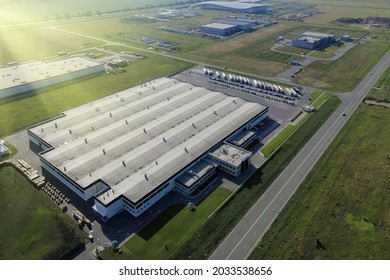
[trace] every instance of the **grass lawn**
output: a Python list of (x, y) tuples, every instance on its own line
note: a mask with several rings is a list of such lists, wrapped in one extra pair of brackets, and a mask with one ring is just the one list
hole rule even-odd
[(390, 44), (376, 41), (369, 41), (364, 44), (359, 45), (350, 50), (342, 57), (336, 61), (318, 61), (305, 68), (303, 72), (302, 72), (294, 78), (294, 82), (312, 86), (323, 89), (332, 90), (338, 92), (345, 92), (353, 90), (353, 89), (386, 52), (390, 48)]
[(12, 167), (0, 167), (0, 238), (2, 242), (0, 244), (0, 259), (29, 259), (33, 260), (46, 259), (59, 259), (76, 247), (84, 243), (85, 233), (79, 230), (76, 224), (53, 203), (44, 193), (39, 191), (30, 184), (27, 179), (20, 174)]
[(307, 54), (312, 51), (310, 50), (309, 50), (292, 46), (288, 45), (290, 46), (281, 46), (276, 48), (277, 50), (290, 53), (299, 55), (302, 54)]
[(334, 46), (330, 46), (322, 50), (318, 50), (311, 54), (311, 56), (321, 58), (333, 58), (335, 55), (335, 51), (336, 51), (340, 48), (338, 47)]
[(300, 187), (252, 254), (250, 259), (390, 259), (390, 244), (389, 240), (390, 230), (389, 160), (390, 134), (390, 110), (374, 106), (370, 106), (362, 104), (354, 114)]
[(296, 132), (292, 135), (272, 157), (246, 181), (244, 185), (225, 205), (206, 222), (202, 228), (187, 241), (173, 257), (175, 259), (207, 259), (225, 237), (243, 217), (254, 203), (255, 203), (268, 187), (285, 168), (288, 164), (333, 112), (339, 105), (341, 101), (337, 97), (331, 96), (316, 112), (312, 117), (308, 118), (304, 125), (300, 126)]
[(127, 72), (116, 75), (94, 74), (94, 75), (73, 80), (59, 84), (9, 97), (0, 99), (0, 137), (14, 133), (31, 125), (58, 115), (60, 110), (68, 109), (116, 92), (132, 87), (140, 82), (163, 76), (173, 72), (185, 69), (193, 65), (187, 63), (149, 54), (146, 54), (148, 58), (143, 60), (132, 63), (125, 68)]
[[(196, 207), (194, 211), (184, 205), (173, 205), (166, 210), (147, 226), (130, 239), (126, 244), (121, 247), (123, 251), (122, 258), (128, 258), (127, 252), (131, 252), (130, 258), (151, 259), (169, 259), (185, 241), (195, 233), (204, 223), (210, 214), (228, 197), (231, 192), (223, 188), (218, 188)], [(118, 254), (113, 254), (108, 250), (104, 256), (106, 258), (118, 258)]]

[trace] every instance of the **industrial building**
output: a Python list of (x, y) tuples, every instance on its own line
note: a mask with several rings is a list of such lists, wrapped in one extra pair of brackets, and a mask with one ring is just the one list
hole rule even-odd
[(251, 153), (233, 144), (241, 139), (243, 135), (267, 117), (268, 108), (256, 103), (247, 102), (239, 98), (229, 96), (168, 78), (161, 78), (63, 112), (62, 116), (37, 125), (28, 129), (30, 144), (43, 151), (39, 153), (42, 168), (57, 178), (64, 184), (85, 200), (94, 199), (94, 211), (104, 221), (125, 209), (136, 218), (174, 189), (188, 196), (215, 174), (217, 168), (237, 176), (249, 166)]
[(17, 62), (9, 63), (4, 67), (0, 68), (0, 75), (1, 79), (0, 90), (0, 98), (13, 95), (47, 86), (88, 75), (105, 70), (103, 65), (97, 62), (81, 57), (73, 57), (54, 61), (34, 61), (21, 64)]
[(231, 12), (235, 12), (253, 14), (263, 14), (267, 12), (267, 5), (263, 4), (255, 3), (248, 1), (249, 2), (241, 1), (234, 2), (218, 1), (208, 1), (192, 5), (191, 7), (195, 7), (198, 6), (206, 10), (217, 10)]
[(329, 33), (309, 32), (303, 32), (297, 37), (292, 40), (292, 46), (302, 48), (315, 50), (314, 49), (324, 48), (328, 46), (336, 40), (336, 35), (332, 33), (327, 34)]
[(242, 31), (246, 31), (246, 32), (254, 30), (252, 29), (260, 24), (259, 23), (257, 20), (241, 19), (218, 19), (220, 20), (216, 20), (213, 22), (218, 23), (227, 24), (239, 26)]
[(352, 35), (342, 35), (341, 37), (340, 35), (340, 40), (346, 42), (352, 42), (355, 40), (350, 36)]
[(237, 19), (233, 19), (229, 20), (225, 19), (221, 19), (219, 20), (215, 20), (213, 23), (204, 25), (201, 26), (200, 29), (202, 33), (220, 36), (229, 36), (237, 33), (242, 31), (247, 32), (252, 31), (254, 27), (258, 25), (258, 21), (253, 20)]
[(10, 152), (10, 151), (6, 145), (5, 146), (5, 141), (1, 140), (0, 141), (0, 156), (5, 156), (9, 154)]
[(200, 29), (202, 33), (213, 35), (222, 36), (229, 36), (237, 33), (241, 31), (241, 30), (240, 26), (236, 25), (227, 24), (221, 23), (210, 23), (212, 24), (201, 25)]

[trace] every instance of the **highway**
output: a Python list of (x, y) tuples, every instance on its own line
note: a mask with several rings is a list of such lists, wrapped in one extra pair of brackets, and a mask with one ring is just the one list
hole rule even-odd
[(210, 259), (217, 260), (231, 259), (232, 260), (246, 260), (277, 217), (280, 212), (284, 207), (316, 163), (345, 124), (350, 116), (355, 111), (366, 95), (385, 71), (390, 64), (390, 51), (388, 51), (382, 59), (376, 64), (368, 75), (358, 85), (353, 92), (342, 94), (335, 94), (342, 99), (342, 103), (321, 128), (317, 132), (267, 190), (220, 245), (211, 256)]

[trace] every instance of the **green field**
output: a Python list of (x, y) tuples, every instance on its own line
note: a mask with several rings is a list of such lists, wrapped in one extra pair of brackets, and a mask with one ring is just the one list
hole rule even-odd
[(330, 23), (342, 17), (349, 17), (354, 18), (363, 17), (361, 18), (370, 17), (388, 17), (389, 15), (388, 11), (390, 7), (388, 2), (384, 0), (374, 0), (372, 1), (358, 0), (302, 0), (300, 1), (307, 4), (313, 4), (318, 6), (319, 14), (315, 16), (307, 18), (307, 22), (312, 23), (319, 23), (321, 24)]
[[(34, 21), (51, 20), (61, 18), (65, 18), (81, 16), (88, 16), (95, 15), (99, 13), (104, 13), (117, 11), (152, 7), (156, 7), (177, 2), (173, 0), (120, 0), (112, 0), (108, 1), (104, 0), (85, 0), (76, 2), (72, 1), (59, 0), (55, 1), (39, 0), (35, 1), (15, 0), (11, 1), (7, 0), (0, 0), (0, 4), (2, 8), (0, 11), (0, 24), (14, 24)], [(182, 1), (186, 3), (190, 1)]]
[(154, 28), (164, 25), (168, 26), (172, 25), (177, 27), (184, 28), (189, 25), (198, 27), (201, 24), (211, 22), (213, 17), (214, 13), (205, 13), (204, 15), (192, 18), (174, 21), (173, 23), (169, 23), (153, 20), (144, 21), (146, 20), (132, 16), (125, 16), (99, 19), (81, 22), (71, 23), (58, 26), (58, 29), (68, 31), (112, 41), (118, 41), (139, 47), (148, 48), (147, 44), (142, 42), (141, 38), (148, 37), (165, 40), (177, 43), (180, 52), (194, 51), (200, 48), (210, 46), (219, 40), (193, 35), (188, 35), (158, 30)]
[[(18, 61), (22, 62), (32, 60), (45, 58), (51, 56), (56, 55), (60, 52), (70, 52), (97, 46), (103, 42), (86, 38), (85, 38), (71, 34), (65, 33), (52, 29), (40, 27), (38, 28), (15, 27), (13, 28), (0, 28), (0, 37), (2, 42), (0, 45), (0, 64), (2, 64), (13, 61)], [(25, 45), (27, 41), (29, 45)]]
[(263, 50), (249, 54), (251, 57), (259, 59), (263, 59), (278, 62), (285, 63), (287, 64), (293, 60), (297, 61), (301, 60), (301, 56), (287, 54), (275, 52), (269, 49), (263, 49)]
[(387, 70), (381, 77), (374, 88), (370, 91), (367, 97), (367, 99), (372, 99), (378, 101), (390, 102), (390, 68), (387, 69)]
[(390, 128), (388, 124), (390, 120), (390, 110), (368, 105), (361, 105), (351, 118), (324, 155), (319, 161), (264, 237), (251, 256), (251, 259), (390, 259), (390, 223), (389, 166)]
[(337, 97), (331, 96), (318, 110), (312, 117), (308, 118), (304, 125), (300, 126), (297, 130), (269, 160), (259, 169), (255, 172), (243, 186), (220, 210), (209, 219), (201, 229), (188, 240), (172, 258), (175, 259), (207, 259), (225, 237), (243, 217), (250, 208), (259, 198), (267, 188), (277, 177), (294, 157), (321, 126), (338, 106), (341, 102)]
[(290, 53), (293, 54), (299, 55), (302, 54), (306, 55), (307, 54), (312, 51), (310, 50), (309, 50), (292, 46), (288, 45), (290, 46), (281, 46), (276, 48), (276, 50), (277, 50)]
[(137, 54), (146, 55), (146, 59), (132, 63), (124, 69), (128, 72), (115, 75), (97, 74), (62, 83), (13, 96), (0, 99), (0, 137), (6, 136), (16, 132), (38, 122), (57, 116), (61, 110), (68, 109), (115, 92), (121, 91), (137, 84), (141, 81), (149, 80), (169, 74), (177, 71), (186, 69), (193, 65), (186, 63), (159, 56), (137, 52)]
[(289, 65), (279, 60), (270, 60), (266, 57), (261, 58), (251, 57), (251, 54), (263, 51), (268, 51), (273, 44), (273, 39), (291, 30), (291, 26), (286, 24), (279, 24), (259, 29), (253, 32), (243, 34), (221, 41), (216, 41), (213, 45), (199, 49), (199, 50), (178, 54), (179, 56), (208, 64), (212, 64), (233, 69), (237, 71), (243, 71), (247, 73), (264, 76), (274, 76), (288, 69)]
[(311, 56), (321, 58), (333, 58), (335, 55), (335, 51), (336, 51), (340, 48), (335, 46), (334, 46), (330, 46), (322, 50), (318, 50), (312, 53)]
[(228, 197), (231, 192), (223, 188), (219, 188), (214, 191), (203, 201), (192, 210), (184, 205), (174, 205), (170, 207), (128, 241), (121, 248), (123, 251), (122, 255), (114, 254), (109, 249), (104, 253), (103, 257), (108, 259), (115, 258), (121, 258), (125, 259), (129, 258), (152, 259), (168, 259), (175, 254), (179, 247), (203, 225), (210, 214)]
[(11, 260), (24, 259), (37, 260), (42, 259), (60, 259), (68, 252), (84, 243), (85, 233), (79, 230), (76, 224), (65, 214), (42, 192), (36, 189), (21, 175), (13, 167), (0, 167), (0, 237), (1, 241), (0, 246), (0, 260), (11, 259)]
[(380, 59), (390, 47), (390, 44), (376, 41), (369, 41), (364, 44), (359, 45), (350, 50), (342, 57), (336, 61), (316, 61), (307, 67), (298, 75), (293, 79), (295, 83), (313, 86), (318, 88), (330, 90), (338, 92), (344, 92), (351, 91)]

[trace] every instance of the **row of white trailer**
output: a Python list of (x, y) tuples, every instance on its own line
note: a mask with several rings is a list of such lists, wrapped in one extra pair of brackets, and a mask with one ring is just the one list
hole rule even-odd
[(224, 80), (230, 80), (230, 81), (242, 84), (250, 85), (254, 87), (263, 89), (286, 95), (295, 97), (299, 98), (301, 97), (301, 93), (299, 89), (294, 87), (294, 88), (281, 87), (281, 86), (264, 82), (257, 80), (254, 79), (252, 80), (246, 77), (232, 74), (226, 74), (223, 72), (214, 71), (210, 69), (206, 68), (203, 68), (203, 70), (204, 74), (210, 76), (214, 76)]

